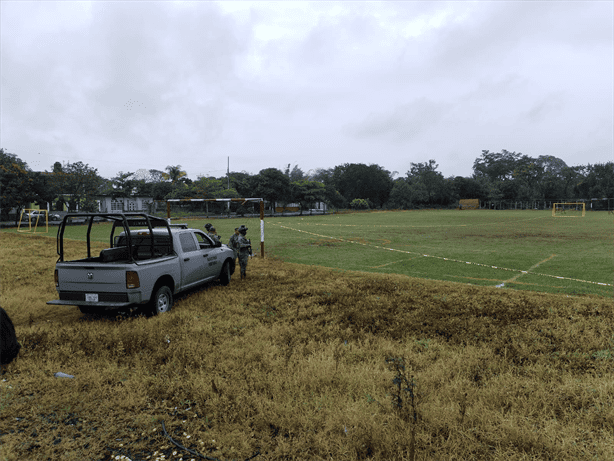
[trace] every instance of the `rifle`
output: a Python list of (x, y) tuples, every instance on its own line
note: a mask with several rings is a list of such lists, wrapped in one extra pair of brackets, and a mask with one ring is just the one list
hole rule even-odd
[(239, 243), (239, 250), (237, 251), (241, 252), (243, 250), (247, 249), (249, 252), (249, 256), (252, 257), (253, 257), (252, 249), (251, 244), (251, 239), (246, 239), (248, 243), (248, 245), (245, 245), (241, 243)]

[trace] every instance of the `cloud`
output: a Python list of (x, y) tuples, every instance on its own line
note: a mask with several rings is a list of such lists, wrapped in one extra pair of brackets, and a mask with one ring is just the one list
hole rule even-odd
[(350, 161), (377, 162), (389, 170), (404, 171), (410, 163), (437, 159), (443, 171), (469, 173), (472, 161), (483, 149), (519, 151), (532, 155), (553, 154), (572, 164), (587, 161), (584, 154), (574, 162), (575, 152), (592, 151), (594, 161), (612, 154), (612, 2), (192, 2), (2, 2), (0, 37), (2, 73), (1, 125), (3, 146), (26, 160), (83, 161), (98, 168), (105, 177), (140, 168), (164, 169), (167, 164), (181, 164), (191, 177), (205, 173), (223, 174), (227, 155), (237, 170), (252, 171), (298, 163), (304, 170), (332, 167)]
[(564, 110), (565, 104), (565, 96), (564, 92), (559, 91), (557, 92), (552, 92), (540, 99), (535, 103), (533, 103), (530, 109), (520, 114), (520, 121), (526, 121), (530, 123), (538, 123), (544, 121), (550, 117), (559, 118), (562, 110)]
[(396, 142), (404, 142), (416, 138), (440, 122), (449, 108), (448, 104), (436, 102), (423, 97), (414, 100), (409, 103), (399, 105), (386, 112), (371, 113), (361, 122), (349, 125), (345, 128), (349, 134), (359, 138), (380, 137), (390, 138)]
[(3, 34), (3, 43), (10, 42), (3, 54), (3, 89), (8, 90), (8, 97), (3, 97), (3, 111), (11, 114), (11, 120), (4, 119), (4, 126), (8, 132), (16, 124), (30, 125), (32, 120), (38, 121), (23, 141), (29, 145), (34, 139), (48, 151), (60, 141), (52, 133), (56, 132), (62, 141), (72, 145), (72, 149), (64, 151), (67, 156), (81, 150), (83, 156), (114, 155), (126, 156), (126, 152), (151, 152), (152, 144), (164, 145), (174, 137), (177, 148), (194, 150), (215, 138), (223, 129), (227, 88), (235, 82), (234, 61), (246, 49), (241, 40), (246, 34), (236, 30), (232, 18), (223, 15), (215, 5), (202, 3), (189, 8), (177, 8), (173, 5), (160, 3), (156, 8), (141, 2), (93, 3), (85, 22), (81, 16), (77, 26), (64, 28), (51, 25), (58, 16), (71, 15), (71, 11), (52, 1), (36, 8), (36, 21), (45, 32), (45, 39), (22, 50), (24, 54), (16, 53), (20, 42)]

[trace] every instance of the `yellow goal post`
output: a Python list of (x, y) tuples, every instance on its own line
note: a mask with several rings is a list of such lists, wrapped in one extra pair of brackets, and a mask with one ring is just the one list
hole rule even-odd
[(469, 209), (473, 210), (478, 209), (480, 208), (480, 204), (479, 199), (460, 199), (459, 201), (459, 205), (457, 209), (464, 210), (469, 210)]
[[(27, 208), (22, 210), (19, 220), (18, 225), (17, 232), (28, 233), (37, 233), (38, 225), (42, 215), (44, 216), (45, 230), (38, 233), (48, 233), (48, 210), (40, 209), (33, 209)], [(24, 227), (22, 230), (22, 222), (24, 218), (24, 214), (27, 219), (28, 223), (27, 229)], [(41, 224), (42, 227), (42, 221)]]
[(552, 217), (585, 217), (586, 207), (584, 202), (562, 202), (560, 203), (553, 203), (552, 213)]

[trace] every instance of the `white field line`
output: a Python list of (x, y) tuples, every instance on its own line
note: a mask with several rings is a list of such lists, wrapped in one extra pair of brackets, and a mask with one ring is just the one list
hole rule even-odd
[(475, 227), (500, 224), (505, 225), (548, 218), (544, 216), (539, 217), (515, 220), (497, 221), (484, 223), (462, 224), (453, 224), (421, 225), (376, 225), (378, 224), (370, 225), (365, 225), (361, 224), (357, 225), (345, 224), (323, 223), (305, 223), (304, 225), (339, 227), (359, 227), (363, 228), (367, 227), (384, 228), (421, 228), (464, 227)]
[[(552, 255), (545, 259), (537, 263), (531, 267), (526, 271), (529, 273), (534, 269), (540, 266), (541, 264), (546, 262), (552, 259), (556, 256), (556, 254), (552, 254)], [(509, 279), (504, 281), (503, 283), (509, 283), (514, 281), (520, 277), (525, 274), (517, 274), (517, 275)]]
[(405, 259), (394, 261), (380, 265), (376, 266), (367, 266), (370, 268), (374, 269), (384, 267), (393, 264), (410, 261), (416, 257), (412, 257), (412, 258)]
[[(268, 221), (271, 224), (279, 226), (281, 228), (304, 233), (315, 236), (324, 238), (328, 238), (349, 243), (356, 244), (379, 249), (407, 254), (419, 255), (419, 256), (454, 262), (479, 266), (489, 268), (519, 273), (518, 277), (522, 275), (529, 274), (546, 277), (577, 282), (593, 284), (604, 286), (614, 286), (613, 284), (590, 281), (539, 273), (531, 272), (532, 268), (528, 270), (521, 270), (501, 267), (478, 263), (458, 260), (451, 258), (446, 258), (437, 256), (402, 250), (364, 243), (338, 237), (333, 237), (306, 231), (282, 225), (278, 222), (276, 223)], [(542, 260), (538, 265), (544, 262)]]

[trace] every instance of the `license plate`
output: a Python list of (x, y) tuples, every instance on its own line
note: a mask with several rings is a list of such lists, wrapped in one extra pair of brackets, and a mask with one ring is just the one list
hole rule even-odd
[(86, 294), (85, 297), (85, 301), (88, 302), (98, 302), (98, 294)]

